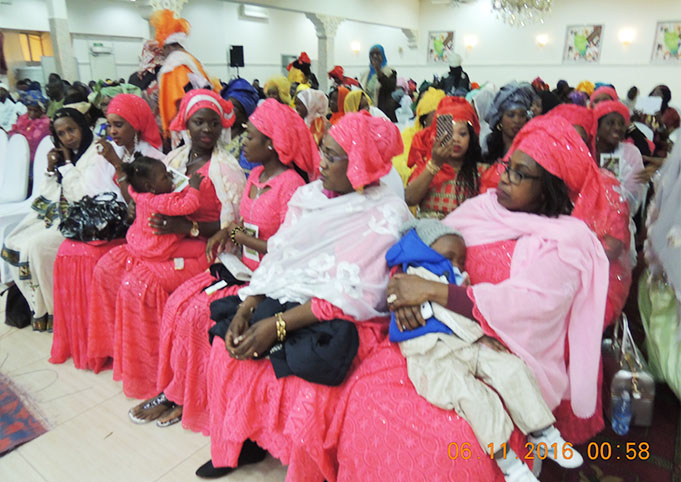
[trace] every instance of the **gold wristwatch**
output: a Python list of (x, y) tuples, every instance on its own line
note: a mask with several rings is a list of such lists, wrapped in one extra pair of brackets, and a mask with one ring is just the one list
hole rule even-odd
[(199, 236), (200, 233), (199, 226), (197, 221), (193, 221), (191, 230), (189, 231), (190, 236), (195, 238)]

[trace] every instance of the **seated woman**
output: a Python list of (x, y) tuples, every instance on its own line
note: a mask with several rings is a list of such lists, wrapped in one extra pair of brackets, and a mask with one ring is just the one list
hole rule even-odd
[(505, 156), (513, 142), (516, 135), (529, 119), (528, 115), (531, 105), (534, 93), (530, 84), (512, 81), (501, 88), (495, 96), (492, 104), (485, 119), (492, 132), (486, 138), (487, 153), (484, 161), (493, 165), (486, 172), (481, 181), (481, 193), (496, 186), (503, 171), (503, 166), (494, 164)]
[[(410, 217), (407, 206), (379, 181), (391, 168), (391, 158), (401, 151), (399, 131), (391, 122), (361, 114), (346, 114), (340, 122), (329, 130), (322, 143), (321, 179), (298, 189), (291, 200), (284, 224), (268, 243), (268, 252), (251, 279), (251, 284), (238, 293), (243, 300), (229, 327), (225, 341), (217, 337), (213, 341), (208, 369), (211, 447), (212, 460), (198, 470), (199, 477), (229, 472), (239, 464), (256, 461), (263, 456), (256, 443), (288, 466), (288, 477), (294, 480), (333, 480), (335, 471), (333, 452), (327, 451), (324, 437), (343, 387), (352, 383), (356, 369), (387, 332), (385, 292), (388, 280), (388, 271), (384, 257), (389, 247), (397, 241), (399, 226)], [(324, 329), (340, 319), (352, 322), (358, 333), (358, 351), (353, 361), (338, 355), (328, 361), (329, 371), (318, 375), (330, 375), (339, 362), (346, 361), (350, 371), (344, 383), (335, 387), (307, 381), (297, 376), (277, 378), (270, 360), (257, 358), (266, 354), (276, 343), (312, 325)], [(292, 308), (249, 325), (253, 311), (280, 302), (291, 302)], [(306, 356), (302, 343), (298, 349), (286, 348), (291, 356)]]
[(101, 80), (94, 85), (93, 90), (87, 97), (88, 101), (97, 109), (102, 112), (104, 116), (97, 119), (94, 126), (93, 131), (96, 139), (107, 138), (107, 133), (108, 123), (106, 118), (108, 107), (111, 101), (116, 95), (124, 93), (130, 94), (134, 94), (141, 97), (142, 93), (139, 87), (129, 84), (107, 84)]
[[(304, 123), (293, 110), (269, 98), (260, 105), (250, 119), (245, 151), (248, 160), (256, 166), (249, 177), (240, 206), (240, 221), (232, 222), (210, 238), (206, 250), (209, 261), (214, 259), (215, 251), (227, 250), (235, 245), (241, 248), (241, 260), (250, 270), (255, 270), (267, 249), (267, 241), (278, 229), (284, 219), (288, 202), (296, 189), (305, 183), (298, 171), (306, 176), (314, 176), (318, 170), (318, 149)], [(184, 427), (208, 435), (208, 423), (206, 375), (210, 346), (206, 333), (213, 324), (209, 308), (212, 301), (236, 294), (241, 284), (232, 278), (222, 282), (217, 265), (187, 281), (170, 296), (164, 310), (162, 321), (157, 387), (163, 391), (157, 396), (141, 403), (129, 411), (130, 418), (136, 423), (143, 423), (158, 419), (157, 426), (167, 426), (182, 419)]]
[(404, 147), (404, 151), (393, 159), (393, 165), (400, 175), (405, 186), (406, 186), (414, 168), (408, 166), (408, 158), (413, 140), (415, 135), (432, 124), (438, 104), (445, 96), (444, 91), (430, 87), (420, 95), (417, 101), (413, 126), (405, 128), (401, 134)]
[(365, 111), (369, 112), (372, 116), (384, 119), (389, 120), (383, 111), (374, 106), (368, 94), (362, 90), (352, 90), (347, 95), (344, 102), (344, 109), (345, 113), (358, 112)]
[(78, 201), (85, 195), (92, 195), (106, 190), (99, 190), (102, 185), (84, 187), (81, 180), (89, 179), (93, 169), (89, 160), (94, 159), (106, 164), (92, 144), (92, 134), (83, 115), (76, 110), (65, 108), (56, 112), (50, 127), (55, 147), (48, 153), (48, 166), (43, 178), (33, 180), (40, 184), (38, 197), (33, 203), (32, 210), (6, 238), (2, 251), (2, 257), (10, 266), (10, 275), (28, 303), (33, 314), (32, 323), (33, 329), (39, 331), (52, 330), (53, 300), (53, 267), (58, 248), (64, 239), (59, 230), (59, 224), (66, 206), (59, 206), (62, 195), (68, 204)]
[[(424, 323), (419, 312), (422, 301), (433, 301), (479, 322), (484, 333), (498, 340), (527, 363), (537, 379), (546, 403), (552, 409), (562, 436), (574, 444), (586, 441), (604, 426), (597, 400), (601, 334), (606, 299), (608, 262), (600, 244), (589, 228), (592, 220), (602, 218), (604, 202), (598, 170), (575, 130), (564, 119), (541, 117), (529, 122), (514, 139), (498, 189), (468, 200), (442, 222), (460, 231), (468, 244), (466, 266), (472, 285), (467, 288), (427, 281), (415, 276), (396, 274), (388, 288), (391, 310), (395, 311), (398, 322), (413, 330)], [(430, 405), (418, 395), (408, 380), (406, 363), (397, 346), (386, 341), (361, 364), (336, 408), (332, 431), (326, 434), (325, 447), (337, 451), (338, 481), (379, 480), (387, 471), (408, 480), (439, 480), (494, 481), (505, 480), (493, 460), (481, 450), (469, 425), (456, 415)], [(516, 430), (509, 446), (523, 458), (529, 451), (519, 441)], [(459, 456), (447, 463), (433, 464), (433, 454), (448, 454)]]
[(192, 142), (171, 152), (165, 159), (168, 166), (188, 176), (198, 173), (204, 177), (200, 187), (200, 209), (190, 216), (169, 216), (157, 213), (150, 217), (149, 226), (158, 235), (173, 233), (185, 237), (175, 253), (174, 259), (167, 261), (144, 260), (124, 245), (113, 249), (98, 262), (94, 272), (90, 297), (87, 332), (87, 355), (101, 369), (108, 357), (113, 357), (114, 379), (122, 380), (125, 395), (144, 399), (155, 394), (159, 344), (159, 330), (163, 308), (168, 297), (180, 284), (206, 269), (205, 240), (219, 229), (219, 219), (224, 224), (234, 221), (245, 183), (245, 179), (237, 161), (218, 142), (223, 129), (230, 127), (234, 118), (231, 104), (210, 90), (191, 90), (183, 99), (178, 115), (170, 126), (175, 131), (188, 129)]
[(344, 105), (345, 99), (350, 91), (349, 89), (342, 85), (333, 89), (329, 95), (329, 109), (332, 115), (329, 120), (331, 125), (335, 125), (345, 114)]
[[(120, 200), (130, 201), (127, 181), (123, 166), (139, 155), (163, 160), (164, 154), (158, 150), (161, 146), (160, 134), (151, 110), (142, 99), (132, 94), (117, 94), (107, 107), (109, 128), (114, 144), (100, 138), (93, 147), (94, 156), (80, 161), (81, 175), (78, 180), (81, 190), (88, 193), (114, 192)], [(100, 366), (87, 357), (87, 319), (92, 276), (96, 263), (113, 248), (124, 242), (121, 238), (110, 242), (97, 242), (85, 243), (68, 239), (63, 241), (59, 247), (54, 265), (54, 311), (55, 325), (50, 362), (63, 363), (72, 355), (76, 368), (99, 370)]]
[(19, 117), (8, 134), (11, 135), (17, 133), (23, 135), (27, 139), (29, 146), (31, 163), (33, 162), (36, 150), (41, 140), (45, 137), (50, 134), (50, 119), (45, 115), (47, 103), (47, 101), (40, 91), (23, 91), (20, 95), (20, 100), (27, 108), (27, 112)]
[(226, 147), (228, 152), (238, 160), (247, 177), (254, 166), (249, 164), (243, 154), (243, 149), (247, 135), (247, 130), (246, 128), (248, 120), (255, 110), (259, 100), (258, 93), (252, 85), (242, 78), (237, 78), (230, 81), (222, 90), (220, 94), (224, 99), (230, 101), (234, 107), (235, 121), (230, 129), (231, 139), (229, 143)]
[(295, 110), (305, 122), (313, 136), (316, 143), (319, 145), (325, 132), (327, 125), (325, 117), (328, 107), (328, 98), (323, 92), (313, 89), (306, 89), (299, 92), (295, 98)]
[(273, 98), (282, 104), (289, 105), (291, 101), (291, 84), (284, 76), (274, 76), (267, 81), (264, 86), (264, 91), (267, 98)]
[[(445, 97), (440, 101), (435, 114), (435, 118), (431, 125), (414, 136), (409, 156), (408, 166), (414, 168), (405, 192), (405, 200), (409, 206), (418, 206), (417, 217), (422, 218), (428, 217), (442, 219), (467, 199), (479, 194), (480, 177), (486, 166), (481, 162), (482, 158), (478, 138), (480, 127), (474, 108), (464, 99), (456, 97)], [(449, 138), (438, 136), (437, 122), (440, 117), (453, 123)]]
[[(629, 253), (631, 239), (629, 224), (629, 208), (627, 200), (621, 196), (619, 182), (615, 176), (607, 169), (601, 167), (600, 172), (606, 199), (610, 207), (608, 214), (593, 225), (592, 229), (601, 242), (609, 261), (609, 279), (604, 328), (611, 325), (621, 314), (628, 296), (632, 278), (632, 268)], [(587, 146), (592, 144), (593, 111), (585, 107), (571, 104), (561, 104), (551, 111), (550, 115), (561, 117), (569, 122), (581, 136)], [(594, 92), (598, 93), (599, 89)]]

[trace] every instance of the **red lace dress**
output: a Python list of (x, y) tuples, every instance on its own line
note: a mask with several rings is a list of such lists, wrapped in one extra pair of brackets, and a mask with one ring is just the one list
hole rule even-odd
[[(182, 424), (186, 428), (209, 435), (209, 414), (207, 408), (206, 372), (210, 349), (207, 332), (214, 322), (210, 318), (210, 302), (236, 293), (241, 286), (229, 286), (208, 296), (203, 289), (217, 281), (207, 270), (195, 276), (176, 289), (167, 301), (162, 318), (157, 384), (157, 392), (163, 391), (169, 399), (183, 406)], [(264, 167), (258, 165), (250, 174), (240, 206), (240, 215), (245, 222), (258, 227), (258, 238), (268, 240), (278, 229), (285, 217), (289, 200), (297, 188), (305, 183), (292, 168), (262, 184), (259, 179)], [(242, 261), (254, 271), (259, 262), (242, 255)], [(249, 194), (253, 188), (263, 192), (252, 200)]]
[[(177, 270), (175, 260), (149, 261), (133, 256), (125, 244), (108, 252), (97, 264), (94, 271), (88, 309), (87, 338), (87, 354), (90, 365), (97, 371), (105, 367), (107, 358), (113, 358), (114, 379), (123, 381), (123, 391), (128, 397), (147, 398), (155, 395), (159, 342), (159, 329), (163, 308), (170, 294), (183, 282), (206, 269), (205, 240), (184, 239), (174, 254), (174, 258), (183, 258), (184, 267)], [(189, 218), (200, 222), (210, 222), (218, 220), (221, 206), (212, 183), (208, 175), (209, 162), (198, 170), (204, 177), (199, 189), (200, 208)]]

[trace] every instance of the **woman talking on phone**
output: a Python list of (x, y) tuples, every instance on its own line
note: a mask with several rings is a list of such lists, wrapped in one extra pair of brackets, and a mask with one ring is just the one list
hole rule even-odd
[(414, 136), (408, 159), (409, 167), (414, 168), (405, 191), (405, 199), (408, 205), (418, 207), (417, 216), (442, 219), (467, 199), (479, 193), (480, 176), (486, 167), (483, 163), (479, 141), (480, 124), (474, 108), (462, 98), (446, 97), (440, 101), (435, 114), (435, 121), (427, 128), (419, 132)]

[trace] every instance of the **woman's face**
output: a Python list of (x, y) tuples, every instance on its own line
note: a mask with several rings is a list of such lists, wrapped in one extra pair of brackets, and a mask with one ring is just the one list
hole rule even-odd
[(111, 97), (103, 97), (100, 103), (100, 108), (101, 110), (104, 114), (106, 117), (108, 107), (112, 99)]
[(63, 117), (54, 121), (53, 126), (58, 139), (63, 146), (73, 151), (77, 150), (80, 145), (82, 137), (81, 129), (73, 119), (69, 117)]
[(40, 107), (34, 106), (29, 106), (27, 109), (28, 116), (30, 120), (38, 119), (43, 116), (43, 111)]
[(458, 121), (454, 123), (452, 140), (454, 144), (452, 150), (452, 156), (454, 160), (462, 160), (466, 155), (470, 141), (470, 135), (467, 122), (463, 121)]
[(296, 97), (294, 101), (296, 113), (297, 112), (301, 118), (305, 119), (308, 115), (308, 111), (305, 105), (299, 97)]
[(522, 108), (516, 108), (518, 109), (506, 110), (504, 113), (500, 122), (501, 130), (502, 134), (509, 139), (513, 139), (527, 121), (527, 110)]
[(626, 126), (623, 118), (621, 114), (613, 112), (608, 114), (600, 119), (597, 132), (598, 139), (608, 146), (615, 147), (623, 140), (626, 132)]
[(219, 114), (211, 109), (207, 108), (202, 108), (197, 111), (191, 116), (187, 122), (187, 126), (191, 140), (192, 145), (205, 150), (212, 151), (218, 140), (222, 131), (222, 124)]
[(364, 111), (369, 111), (370, 106), (366, 95), (362, 95), (361, 98), (358, 109), (359, 111), (366, 110)]
[(261, 164), (271, 157), (273, 152), (273, 148), (271, 140), (261, 133), (252, 123), (248, 122), (247, 129), (247, 135), (243, 147), (243, 151), (246, 158), (249, 162), (254, 163)]
[(501, 177), (497, 187), (497, 196), (499, 204), (511, 211), (530, 212), (536, 212), (541, 204), (542, 200), (542, 190), (543, 188), (540, 177), (541, 172), (540, 167), (530, 156), (521, 151), (516, 150), (511, 157), (509, 163), (510, 170), (516, 173), (504, 172)]
[(321, 178), (324, 189), (342, 194), (353, 192), (354, 190), (347, 176), (348, 159), (347, 154), (339, 144), (333, 139), (331, 135), (327, 134), (323, 138), (321, 146), (321, 155), (320, 170)]
[(338, 112), (338, 92), (339, 91), (335, 90), (330, 94), (329, 99), (329, 108), (332, 113), (334, 113)]
[(421, 122), (424, 128), (429, 127), (432, 123), (435, 117), (435, 112), (437, 111), (432, 111), (427, 114), (423, 117), (423, 121)]
[(383, 56), (380, 50), (381, 49), (376, 48), (371, 50), (370, 55), (370, 60), (372, 64), (378, 64), (378, 65), (382, 64), (383, 60)]
[(536, 117), (542, 115), (543, 111), (543, 106), (542, 99), (539, 97), (535, 97), (537, 98), (534, 98), (530, 109), (532, 112), (534, 117)]
[(135, 135), (136, 133), (134, 128), (122, 117), (116, 114), (109, 114), (107, 117), (107, 121), (109, 125), (109, 134), (117, 145), (122, 146), (130, 146), (134, 141)]
[(243, 107), (237, 99), (231, 98), (229, 100), (232, 102), (234, 111), (235, 119), (234, 126), (240, 126), (247, 123), (248, 117)]

